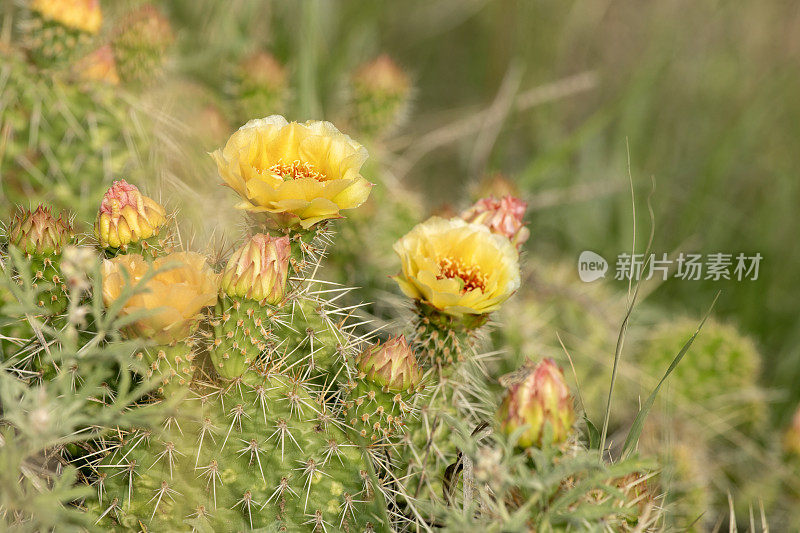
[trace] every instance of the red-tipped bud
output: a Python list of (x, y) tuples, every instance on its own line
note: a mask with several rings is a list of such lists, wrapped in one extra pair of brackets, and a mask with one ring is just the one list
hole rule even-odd
[(388, 54), (382, 54), (373, 60), (360, 66), (353, 75), (353, 82), (368, 90), (373, 91), (394, 94), (403, 95), (407, 94), (411, 86), (410, 80), (408, 76)]
[(290, 244), (288, 236), (277, 237), (261, 234), (255, 234), (244, 245), (234, 252), (222, 274), (221, 289), (231, 297), (240, 297), (275, 305), (283, 300), (287, 281), (290, 252)]
[(575, 419), (573, 400), (562, 371), (552, 359), (547, 358), (534, 366), (529, 361), (521, 371), (521, 375), (508, 385), (507, 393), (499, 410), (499, 416), (502, 430), (509, 435), (525, 425), (526, 428), (518, 440), (518, 447), (542, 446), (546, 424), (551, 428), (553, 443), (560, 443), (567, 439)]
[(157, 235), (166, 220), (164, 208), (154, 200), (141, 194), (137, 187), (128, 183), (124, 180), (117, 180), (113, 184), (104, 195), (94, 226), (94, 231), (101, 247), (106, 248), (119, 248)]
[(290, 97), (290, 91), (287, 68), (283, 65), (272, 55), (266, 52), (258, 51), (245, 58), (238, 67), (237, 78), (238, 82), (235, 93), (237, 106), (244, 119), (248, 119), (254, 116), (264, 116), (283, 112)]
[(388, 55), (384, 54), (359, 67), (352, 76), (353, 109), (355, 124), (361, 132), (370, 135), (384, 135), (397, 126), (407, 117), (411, 91), (411, 82), (408, 76)]
[(500, 199), (491, 196), (482, 199), (463, 213), (461, 217), (468, 222), (481, 224), (489, 227), (493, 233), (504, 235), (519, 249), (524, 242), (529, 238), (530, 232), (524, 224), (523, 220), (527, 206), (527, 202), (512, 196), (506, 196)]
[(422, 371), (414, 354), (403, 335), (395, 338), (391, 338), (382, 344), (377, 344), (366, 349), (358, 356), (357, 363), (358, 370), (364, 373), (366, 379), (371, 381), (379, 386), (394, 391), (406, 391), (418, 386), (422, 378)]
[(57, 218), (53, 216), (49, 208), (40, 205), (34, 212), (26, 209), (20, 209), (15, 215), (9, 226), (9, 243), (28, 254), (44, 256), (59, 254), (61, 250), (73, 238), (73, 229), (69, 221), (64, 219), (61, 215)]

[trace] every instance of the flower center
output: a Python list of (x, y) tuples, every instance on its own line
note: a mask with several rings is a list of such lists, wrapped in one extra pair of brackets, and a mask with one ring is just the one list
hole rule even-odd
[(307, 162), (296, 160), (291, 163), (286, 163), (280, 161), (268, 169), (271, 173), (276, 174), (282, 177), (284, 181), (289, 180), (303, 178), (311, 178), (321, 182), (327, 180), (327, 176), (315, 168), (313, 164)]
[(480, 289), (483, 293), (486, 285), (484, 275), (478, 265), (464, 265), (459, 259), (445, 258), (439, 259), (438, 264), (441, 273), (437, 275), (437, 279), (453, 279), (458, 278), (463, 282), (462, 293), (465, 293), (475, 289)]

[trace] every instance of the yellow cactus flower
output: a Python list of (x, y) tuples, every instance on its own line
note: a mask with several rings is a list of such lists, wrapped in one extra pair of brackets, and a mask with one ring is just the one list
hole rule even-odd
[(273, 221), (283, 227), (299, 226), (308, 228), (323, 220), (342, 217), (339, 211), (359, 207), (368, 197), (372, 185), (360, 175), (360, 168), (368, 156), (364, 148), (329, 122), (309, 121), (305, 123), (289, 122), (282, 116), (274, 115), (263, 119), (251, 120), (232, 135), (224, 147), (210, 154), (217, 164), (219, 172), (225, 183), (240, 195), (243, 201), (236, 206), (251, 212), (270, 214)]
[(451, 316), (482, 315), (494, 311), (516, 291), (520, 284), (518, 253), (509, 240), (501, 235), (492, 234), (486, 226), (467, 222), (461, 219), (447, 219), (433, 217), (413, 228), (410, 232), (395, 243), (394, 249), (401, 259), (402, 273), (394, 278), (406, 295)]
[(139, 311), (146, 310), (150, 312), (132, 324), (125, 332), (132, 336), (154, 339), (158, 344), (169, 344), (185, 339), (198, 320), (202, 309), (216, 304), (218, 289), (218, 277), (207, 264), (204, 256), (193, 252), (178, 252), (157, 259), (150, 264), (139, 254), (121, 255), (103, 262), (103, 297), (106, 307), (119, 298), (126, 285), (123, 269), (127, 274), (131, 284), (136, 286), (151, 269), (165, 269), (148, 280), (144, 287), (148, 290), (137, 293), (125, 302), (121, 314), (126, 315)]
[(30, 6), (31, 10), (39, 14), (44, 18), (53, 20), (68, 27), (94, 34), (98, 33), (102, 24), (102, 15), (99, 0), (33, 0)]

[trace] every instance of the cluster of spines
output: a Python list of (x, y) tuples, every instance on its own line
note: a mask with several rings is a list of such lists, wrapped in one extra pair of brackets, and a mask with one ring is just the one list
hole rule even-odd
[(291, 238), (293, 244), (290, 262), (293, 271), (298, 278), (303, 279), (314, 276), (316, 269), (318, 269), (327, 252), (327, 248), (333, 244), (333, 239), (334, 233), (327, 221), (324, 221), (315, 228), (304, 232), (295, 232)]
[(74, 3), (70, 6), (44, 0), (33, 1), (27, 15), (20, 23), (20, 28), (24, 38), (24, 45), (35, 62), (42, 67), (56, 66), (76, 57), (92, 43), (99, 29), (101, 18), (99, 4), (90, 1)]
[(215, 333), (211, 352), (211, 358), (217, 372), (228, 377), (241, 376), (251, 365), (256, 364), (273, 351), (278, 343), (271, 331), (282, 322), (280, 311), (273, 306), (252, 301), (229, 296), (223, 293), (220, 297), (216, 309), (216, 315), (212, 321)]
[(393, 392), (381, 387), (365, 382), (363, 376), (358, 376), (355, 381), (351, 381), (346, 385), (349, 392), (347, 399), (343, 400), (344, 415), (348, 423), (362, 437), (373, 443), (387, 441), (398, 435), (402, 435), (406, 421), (414, 413), (413, 395), (415, 391), (401, 392)]
[(262, 527), (275, 522), (288, 529), (293, 529), (361, 531), (380, 519), (381, 488), (361, 465), (361, 450), (349, 440), (341, 425), (320, 398), (325, 391), (315, 391), (312, 384), (301, 378), (267, 372), (260, 374), (254, 371), (244, 379), (233, 380), (222, 385), (201, 385), (196, 395), (182, 404), (178, 413), (165, 419), (163, 427), (156, 432), (133, 431), (120, 441), (109, 441), (106, 456), (94, 465), (96, 484), (102, 497), (100, 514), (130, 527), (139, 521), (152, 527), (179, 527), (186, 520), (205, 518), (210, 525)]
[[(144, 375), (148, 378), (156, 377), (161, 382), (157, 390), (163, 395), (174, 381), (180, 388), (189, 384), (198, 368), (196, 359), (203, 350), (203, 344), (206, 339), (201, 333), (195, 332), (192, 336), (182, 341), (166, 345), (145, 348), (136, 352), (134, 357), (144, 365)], [(177, 388), (173, 384), (172, 389)]]

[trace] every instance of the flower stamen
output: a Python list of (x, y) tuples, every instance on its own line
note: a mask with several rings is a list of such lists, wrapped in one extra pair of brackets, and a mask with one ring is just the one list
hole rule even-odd
[(437, 279), (460, 279), (463, 283), (461, 290), (462, 294), (478, 288), (482, 293), (486, 286), (485, 275), (482, 273), (479, 265), (464, 265), (461, 260), (444, 257), (438, 260), (438, 264), (440, 272), (437, 276)]
[(283, 181), (304, 178), (311, 178), (321, 182), (328, 180), (326, 175), (315, 168), (313, 164), (304, 161), (296, 160), (291, 163), (284, 163), (281, 159), (277, 163), (268, 169), (269, 172), (277, 175), (285, 180)]

